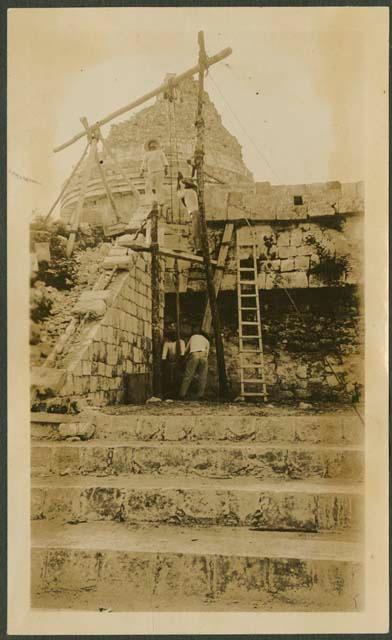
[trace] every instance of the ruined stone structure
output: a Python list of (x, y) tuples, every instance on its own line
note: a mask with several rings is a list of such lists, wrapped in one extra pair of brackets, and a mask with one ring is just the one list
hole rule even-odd
[[(100, 262), (101, 274), (96, 281), (97, 286), (88, 288), (79, 297), (71, 310), (73, 318), (68, 326), (69, 337), (61, 348), (52, 352), (53, 361), (32, 368), (31, 385), (33, 404), (36, 408), (45, 408), (55, 395), (59, 404), (67, 400), (74, 402), (85, 400), (93, 405), (98, 406), (121, 402), (127, 397), (127, 386), (132, 383), (144, 386), (144, 392), (141, 397), (147, 398), (151, 392), (152, 334), (151, 321), (151, 289), (150, 256), (104, 244), (106, 257)], [(161, 308), (161, 320), (163, 329), (163, 274), (162, 270)]]
[[(155, 104), (140, 111), (130, 119), (119, 124), (112, 125), (106, 142), (124, 172), (139, 192), (141, 204), (145, 201), (145, 180), (139, 176), (146, 141), (152, 137), (158, 138), (169, 160), (173, 183), (167, 177), (166, 184), (167, 197), (172, 209), (169, 219), (182, 220), (179, 203), (175, 195), (176, 176), (179, 169), (185, 175), (189, 174), (190, 168), (186, 161), (193, 156), (196, 135), (194, 125), (197, 97), (197, 82), (186, 80), (176, 92), (176, 98), (173, 103), (162, 97), (157, 98)], [(223, 126), (219, 115), (206, 93), (205, 96), (205, 113), (206, 141), (205, 170), (230, 185), (248, 189), (254, 186), (253, 177), (243, 162), (240, 144)], [(111, 216), (105, 193), (97, 169), (89, 182), (82, 220), (96, 224), (102, 224), (109, 220)], [(117, 206), (124, 220), (138, 218), (135, 199), (130, 193), (129, 186), (121, 176), (110, 170), (107, 177), (109, 185), (115, 196)], [(61, 217), (65, 220), (69, 220), (77, 201), (82, 169), (80, 169), (67, 189), (62, 201)]]
[[(364, 607), (362, 533), (363, 528), (364, 426), (350, 404), (361, 392), (363, 331), (361, 306), (363, 193), (361, 184), (323, 184), (284, 186), (256, 183), (242, 161), (240, 144), (223, 127), (218, 114), (206, 94), (206, 171), (226, 183), (206, 185), (206, 208), (211, 247), (217, 255), (226, 221), (236, 224), (218, 300), (221, 313), (227, 370), (233, 397), (238, 393), (238, 337), (235, 250), (236, 233), (255, 240), (258, 248), (258, 270), (267, 388), (271, 405), (191, 403), (109, 406), (126, 400), (127, 373), (134, 388), (142, 375), (146, 387), (151, 369), (151, 312), (150, 262), (148, 256), (102, 243), (96, 265), (93, 251), (88, 256), (94, 268), (70, 306), (72, 332), (52, 363), (32, 375), (35, 404), (32, 416), (32, 536), (31, 591), (33, 607), (99, 611), (358, 611)], [(139, 171), (145, 139), (158, 136), (170, 160), (172, 175), (190, 172), (186, 160), (193, 154), (196, 86), (191, 80), (177, 90), (174, 104), (163, 97), (128, 120), (112, 127), (107, 142), (140, 196), (139, 204), (120, 175), (108, 175), (123, 220), (135, 229), (149, 212)], [(180, 261), (181, 333), (187, 338), (194, 322), (201, 322), (205, 306), (205, 280), (201, 267)], [(189, 251), (189, 223), (168, 178), (160, 245)], [(111, 214), (97, 174), (90, 182), (83, 220), (98, 225), (109, 223)], [(172, 258), (161, 259), (161, 328), (175, 319)], [(63, 196), (61, 216), (67, 222), (78, 198), (79, 174)], [(78, 415), (48, 413), (52, 401), (82, 400)], [(212, 349), (208, 385), (210, 396), (215, 399), (217, 385), (215, 359)], [(70, 329), (54, 320), (48, 323), (57, 339)]]
[[(222, 125), (221, 118), (205, 93), (206, 143), (206, 172), (224, 182), (206, 184), (206, 209), (211, 245), (217, 255), (226, 222), (232, 221), (242, 238), (254, 239), (258, 247), (258, 281), (261, 294), (263, 335), (266, 346), (266, 367), (270, 396), (276, 399), (349, 399), (354, 390), (363, 386), (361, 312), (364, 196), (362, 183), (342, 184), (338, 182), (275, 186), (267, 182), (255, 182), (244, 164), (239, 143)], [(189, 176), (190, 168), (185, 161), (192, 156), (195, 140), (194, 122), (197, 96), (197, 82), (190, 80), (175, 90), (174, 102), (163, 96), (128, 120), (111, 127), (107, 142), (112, 152), (140, 195), (139, 207), (122, 177), (109, 172), (108, 178), (122, 216), (135, 229), (150, 211), (144, 197), (145, 185), (139, 174), (145, 140), (153, 136), (159, 139), (169, 159), (171, 176), (166, 181), (167, 204), (164, 209), (165, 221), (161, 220), (161, 243), (170, 248), (190, 251), (190, 226), (187, 214), (178, 201), (175, 192), (175, 177), (179, 169)], [(226, 261), (219, 302), (230, 312), (223, 315), (226, 355), (233, 394), (238, 390), (236, 296), (235, 234)], [(184, 338), (191, 332), (190, 316), (201, 320), (205, 304), (205, 280), (203, 268), (180, 261), (180, 287)], [(90, 180), (83, 220), (98, 224), (106, 224), (112, 216), (97, 174)], [(173, 260), (165, 259), (166, 322), (173, 321)], [(64, 195), (61, 214), (64, 220), (68, 220), (75, 205), (80, 179), (78, 174)], [(210, 375), (208, 388), (213, 397), (216, 390), (216, 374), (214, 358), (210, 358)], [(330, 363), (338, 369), (343, 385), (343, 394), (331, 372)], [(281, 293), (290, 306), (283, 311)], [(280, 330), (278, 337), (273, 329), (278, 325)], [(340, 335), (338, 344), (334, 339), (334, 333)], [(311, 333), (314, 338), (302, 340)], [(278, 300), (282, 311), (277, 311)]]

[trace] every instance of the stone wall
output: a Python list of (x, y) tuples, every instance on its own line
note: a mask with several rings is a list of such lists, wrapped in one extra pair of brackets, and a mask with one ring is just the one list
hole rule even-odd
[[(150, 256), (146, 254), (128, 252), (132, 255), (115, 255), (120, 250), (114, 249), (114, 255), (109, 254), (105, 260), (108, 271), (112, 263), (119, 262), (121, 266), (108, 286), (103, 290), (87, 291), (83, 293), (73, 310), (82, 320), (61, 354), (56, 360), (55, 369), (33, 371), (32, 380), (33, 388), (38, 391), (38, 400), (45, 385), (45, 374), (52, 375), (57, 371), (62, 380), (54, 391), (56, 396), (60, 398), (74, 400), (86, 399), (90, 404), (97, 406), (123, 401), (125, 396), (124, 378), (125, 374), (150, 374), (152, 363), (151, 290)], [(84, 312), (88, 307), (96, 319), (83, 319)], [(161, 321), (163, 327), (163, 314), (164, 302), (163, 290), (161, 286)], [(125, 267), (125, 261), (128, 257), (130, 266)], [(163, 283), (164, 269), (162, 264), (161, 274)]]
[[(293, 308), (292, 303), (283, 290), (270, 290), (260, 294), (267, 389), (271, 400), (282, 401), (302, 400), (350, 402), (363, 389), (363, 354), (364, 328), (358, 291), (354, 286), (340, 289), (318, 289), (299, 290), (291, 295), (299, 312)], [(226, 292), (220, 295), (219, 304), (224, 336), (224, 345), (227, 371), (234, 396), (239, 394), (237, 301), (235, 293)], [(182, 334), (187, 337), (191, 332), (192, 326), (200, 322), (204, 307), (204, 294), (181, 294), (181, 310), (183, 315)], [(208, 395), (215, 396), (218, 386), (216, 364), (212, 338), (212, 349), (209, 361)], [(174, 300), (171, 293), (166, 298), (166, 323), (174, 321)], [(331, 369), (329, 363), (341, 381), (340, 385)]]
[[(341, 215), (315, 221), (289, 221), (254, 222), (251, 229), (244, 222), (238, 233), (242, 242), (255, 242), (257, 246), (258, 270), (258, 283), (261, 290), (277, 289), (318, 288), (347, 285), (361, 285), (363, 281), (363, 215)], [(183, 285), (190, 291), (205, 291), (205, 275), (202, 267), (179, 261)], [(165, 236), (165, 244), (171, 248), (191, 251), (190, 225), (168, 225)], [(233, 234), (221, 286), (222, 291), (236, 291), (237, 277), (235, 234)], [(209, 228), (210, 247), (216, 257), (218, 253), (224, 225), (214, 225)], [(168, 270), (165, 284), (167, 293), (173, 291), (173, 280)]]
[(226, 195), (221, 189), (217, 190), (215, 197), (216, 203), (215, 212), (211, 214), (214, 219), (222, 219), (222, 215), (228, 219), (237, 219), (244, 215), (253, 220), (306, 220), (333, 216), (338, 213), (344, 214), (351, 213), (360, 214), (364, 212), (364, 182), (348, 183), (334, 182), (291, 185), (272, 185), (268, 182), (255, 184), (255, 190), (240, 193), (233, 190)]

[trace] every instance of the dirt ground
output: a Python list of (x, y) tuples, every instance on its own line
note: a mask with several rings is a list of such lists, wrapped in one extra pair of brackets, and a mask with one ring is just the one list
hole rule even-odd
[[(333, 413), (339, 414), (356, 413), (353, 405), (325, 403), (317, 403), (275, 404), (271, 403), (265, 404), (257, 404), (249, 402), (240, 402), (236, 403), (203, 401), (159, 401), (155, 402), (148, 402), (143, 405), (117, 405), (104, 407), (101, 412), (111, 415), (137, 414), (141, 415), (145, 414), (156, 415), (192, 415), (205, 414), (238, 416), (243, 415), (277, 416), (286, 415), (296, 416)], [(363, 407), (356, 407), (360, 414), (364, 414)]]

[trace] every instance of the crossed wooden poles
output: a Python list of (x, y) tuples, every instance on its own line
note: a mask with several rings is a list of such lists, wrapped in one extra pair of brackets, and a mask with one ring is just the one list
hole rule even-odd
[(45, 222), (47, 221), (59, 201), (66, 190), (69, 184), (81, 165), (87, 153), (88, 153), (82, 176), (76, 208), (72, 215), (71, 222), (71, 229), (66, 248), (66, 254), (69, 258), (73, 251), (76, 235), (79, 227), (88, 185), (94, 165), (97, 167), (113, 214), (118, 225), (125, 226), (121, 224), (121, 219), (112, 193), (109, 186), (105, 173), (103, 165), (103, 160), (100, 160), (98, 154), (98, 143), (100, 142), (107, 158), (116, 172), (120, 174), (129, 185), (139, 203), (139, 194), (122, 170), (105, 141), (103, 137), (99, 126), (95, 125), (90, 127), (86, 117), (79, 118), (85, 128), (87, 139), (87, 144), (78, 163), (75, 166), (71, 174), (65, 183), (58, 197), (45, 218)]

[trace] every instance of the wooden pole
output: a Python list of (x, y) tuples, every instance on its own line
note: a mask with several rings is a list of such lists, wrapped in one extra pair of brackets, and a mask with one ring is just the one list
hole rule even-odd
[(115, 216), (117, 222), (121, 222), (121, 218), (117, 210), (114, 198), (112, 194), (108, 183), (106, 179), (105, 173), (102, 165), (100, 162), (98, 155), (97, 148), (95, 150), (95, 159), (100, 175), (104, 188), (112, 210)]
[(68, 239), (66, 250), (67, 257), (70, 257), (72, 254), (76, 236), (79, 226), (83, 208), (87, 188), (90, 177), (95, 154), (96, 141), (93, 137), (91, 141), (89, 154), (84, 171), (80, 188), (78, 200), (75, 211), (72, 217), (71, 228), (71, 232)]
[(181, 338), (180, 315), (180, 293), (179, 278), (180, 274), (179, 273), (178, 261), (179, 260), (175, 259), (174, 264), (174, 281), (175, 285), (176, 305), (176, 349), (177, 363), (179, 362), (181, 354), (180, 343)]
[(211, 312), (214, 332), (219, 383), (219, 396), (223, 398), (228, 397), (228, 388), (220, 321), (216, 297), (209, 249), (208, 234), (205, 214), (203, 165), (204, 161), (204, 125), (203, 112), (204, 90), (204, 76), (207, 65), (207, 60), (204, 41), (204, 34), (201, 30), (198, 35), (199, 51), (199, 72), (198, 103), (196, 123), (197, 135), (195, 154), (195, 160), (198, 190), (201, 240), (204, 262), (208, 296)]
[[(196, 74), (199, 70), (199, 65), (197, 65), (179, 75), (175, 76), (168, 81), (159, 86), (158, 88), (146, 94), (140, 98), (130, 103), (105, 117), (94, 124), (93, 127), (99, 127), (109, 122), (119, 116), (133, 109), (161, 93), (167, 91), (172, 87), (177, 85), (187, 78)], [(232, 48), (226, 48), (217, 54), (209, 58), (204, 60), (204, 68), (211, 66), (224, 59), (232, 53)], [(85, 129), (66, 142), (54, 149), (55, 153), (71, 145), (85, 135), (87, 135)]]
[(151, 217), (151, 281), (152, 303), (152, 313), (151, 317), (152, 323), (152, 358), (153, 378), (152, 383), (153, 389), (153, 395), (160, 398), (162, 394), (161, 387), (161, 337), (160, 314), (160, 308), (159, 259), (158, 226), (158, 205), (155, 201), (152, 206)]
[[(226, 223), (220, 247), (218, 258), (218, 268), (215, 270), (213, 282), (214, 282), (215, 294), (217, 297), (224, 275), (224, 268), (234, 227), (233, 223)], [(207, 332), (210, 332), (212, 319), (211, 312), (211, 308), (208, 300), (207, 299), (202, 325), (202, 329)]]
[(89, 143), (88, 142), (79, 160), (73, 169), (70, 175), (64, 184), (57, 198), (51, 207), (44, 219), (44, 224), (46, 224), (49, 218), (57, 205), (72, 179), (75, 174), (81, 165), (84, 159), (89, 147)]

